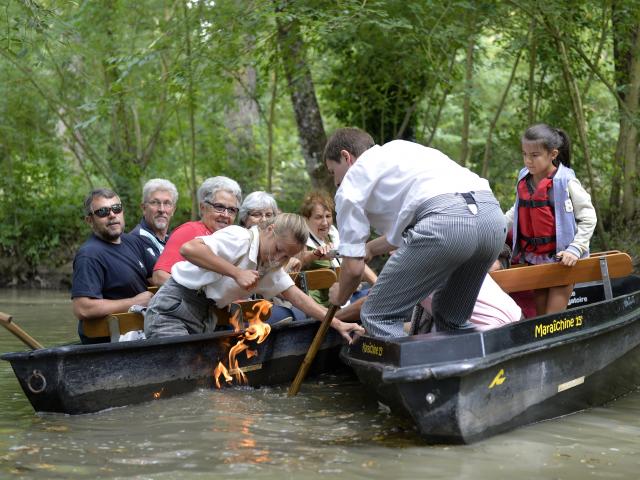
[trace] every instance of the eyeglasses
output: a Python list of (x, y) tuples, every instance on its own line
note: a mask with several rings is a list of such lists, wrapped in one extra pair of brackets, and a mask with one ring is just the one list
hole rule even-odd
[(269, 219), (273, 217), (274, 217), (274, 213), (271, 211), (266, 212), (258, 211), (251, 211), (247, 214), (251, 217), (258, 218), (264, 218)]
[(167, 200), (163, 201), (156, 200), (152, 200), (145, 203), (155, 208), (160, 208), (158, 207), (162, 206), (167, 209), (172, 208), (175, 204), (171, 201)]
[(238, 212), (238, 208), (234, 207), (228, 207), (222, 204), (218, 203), (213, 203), (209, 201), (205, 200), (204, 204), (205, 203), (209, 205), (213, 208), (215, 212), (220, 213), (227, 213), (231, 216), (235, 216)]
[(102, 207), (95, 210), (89, 213), (89, 215), (94, 215), (100, 218), (104, 218), (108, 216), (111, 211), (116, 215), (122, 212), (123, 210), (122, 204), (117, 203), (107, 207)]

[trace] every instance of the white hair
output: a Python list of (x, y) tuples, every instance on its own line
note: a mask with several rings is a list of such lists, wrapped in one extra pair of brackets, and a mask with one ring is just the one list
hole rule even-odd
[(177, 189), (173, 183), (168, 180), (159, 178), (155, 178), (147, 181), (144, 185), (142, 191), (142, 201), (143, 203), (147, 202), (150, 196), (155, 192), (160, 190), (169, 192), (171, 194), (174, 205), (177, 204), (178, 198), (179, 197)]
[(242, 203), (242, 195), (240, 186), (236, 181), (224, 176), (209, 177), (202, 183), (198, 190), (198, 199), (200, 203), (207, 201), (211, 201), (217, 192), (222, 191), (227, 191), (236, 197), (238, 206)]
[(274, 197), (269, 193), (262, 191), (256, 191), (247, 195), (239, 210), (238, 216), (240, 225), (244, 225), (250, 211), (255, 210), (266, 209), (268, 208), (272, 210), (274, 215), (276, 215), (278, 211), (277, 203)]

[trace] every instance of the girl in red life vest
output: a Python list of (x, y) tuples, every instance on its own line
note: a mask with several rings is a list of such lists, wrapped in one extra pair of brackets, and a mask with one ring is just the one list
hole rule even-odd
[[(581, 185), (570, 165), (570, 139), (564, 131), (544, 124), (538, 124), (528, 128), (521, 138), (524, 166), (518, 177), (515, 205), (506, 213), (507, 222), (512, 228), (514, 258), (518, 258), (520, 262), (535, 264), (559, 262), (568, 267), (574, 266), (578, 259), (589, 256), (589, 242), (596, 225), (596, 214), (589, 195)], [(538, 315), (562, 311), (566, 309), (573, 285), (535, 290), (536, 311)]]

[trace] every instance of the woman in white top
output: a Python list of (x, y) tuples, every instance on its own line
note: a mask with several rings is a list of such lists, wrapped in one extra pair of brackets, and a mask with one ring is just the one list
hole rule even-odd
[[(326, 315), (326, 310), (297, 288), (282, 268), (290, 258), (301, 251), (308, 239), (308, 230), (302, 217), (295, 214), (282, 214), (248, 230), (239, 226), (231, 226), (204, 237), (198, 237), (184, 244), (180, 251), (187, 260), (173, 265), (171, 278), (154, 296), (145, 315), (145, 333), (148, 338), (182, 335), (212, 331), (216, 324), (210, 318), (210, 306), (222, 308), (235, 300), (256, 293), (268, 298), (280, 295), (311, 317), (321, 320)], [(360, 325), (345, 323), (334, 317), (331, 326), (350, 342), (352, 332), (364, 333)]]

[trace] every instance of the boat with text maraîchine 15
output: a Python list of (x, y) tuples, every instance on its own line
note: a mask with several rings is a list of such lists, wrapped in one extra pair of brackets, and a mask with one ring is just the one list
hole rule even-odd
[(640, 383), (640, 277), (632, 275), (615, 280), (605, 300), (601, 300), (603, 287), (611, 287), (607, 277), (597, 285), (592, 283), (576, 288), (575, 298), (581, 298), (573, 307), (561, 313), (536, 317), (483, 332), (453, 334), (437, 333), (385, 339), (364, 337), (341, 351), (341, 358), (356, 371), (360, 381), (376, 393), (381, 402), (391, 407), (392, 412), (403, 414), (413, 419), (420, 433), (428, 443), (469, 443), (524, 425), (564, 415), (605, 403), (636, 388)]

